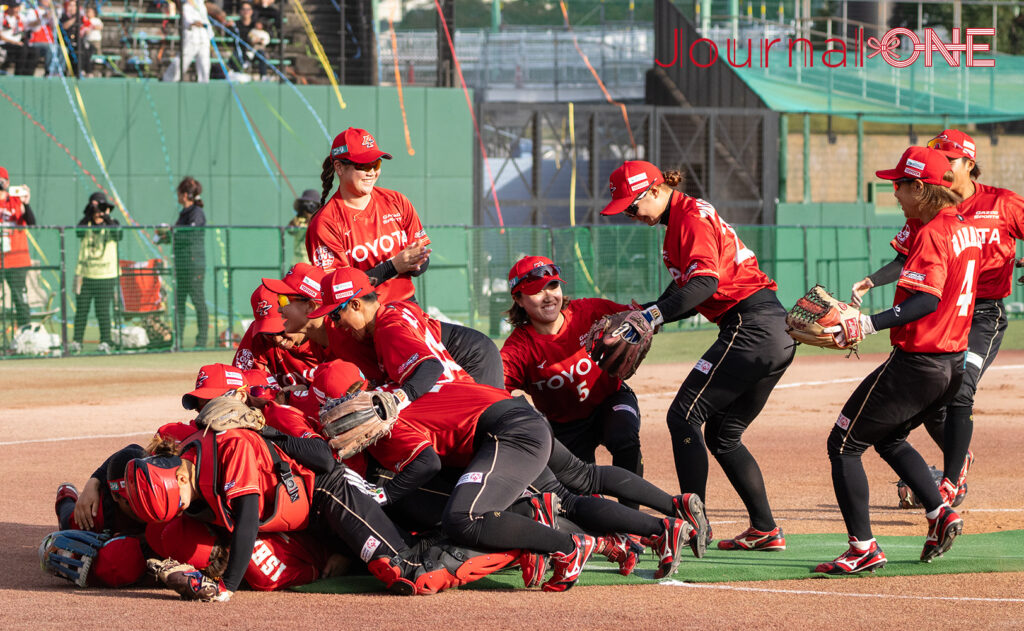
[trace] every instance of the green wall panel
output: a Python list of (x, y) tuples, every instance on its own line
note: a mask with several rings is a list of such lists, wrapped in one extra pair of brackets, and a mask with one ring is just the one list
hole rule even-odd
[[(427, 223), (467, 223), (471, 222), (473, 132), (460, 89), (406, 88), (404, 95), (414, 155), (408, 156), (396, 89), (364, 86), (340, 86), (348, 107), (342, 111), (330, 86), (301, 86), (297, 87), (327, 126), (327, 136), (292, 88), (275, 84), (236, 85), (238, 97), (294, 188), (294, 196), (268, 153), (266, 157), (272, 173), (264, 166), (228, 83), (172, 84), (134, 79), (97, 79), (77, 81), (93, 133), (111, 178), (132, 217), (143, 224), (172, 223), (176, 216), (173, 188), (187, 174), (202, 182), (210, 222), (252, 225), (281, 225), (293, 218), (292, 201), (305, 188), (321, 191), (320, 168), (334, 135), (351, 125), (368, 129), (395, 159), (387, 163), (380, 184), (408, 195)], [(89, 194), (98, 189), (85, 169), (105, 188), (110, 188), (74, 115), (78, 106), (73, 82), (68, 82), (71, 102), (61, 81), (2, 76), (0, 87), (70, 152), (74, 159), (5, 99), (0, 99), (0, 164), (10, 169), (15, 183), (29, 184), (33, 191), (33, 204), (42, 223), (76, 223)]]

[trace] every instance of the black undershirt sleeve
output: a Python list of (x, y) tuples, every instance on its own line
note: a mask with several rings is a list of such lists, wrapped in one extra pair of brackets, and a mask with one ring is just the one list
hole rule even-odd
[(680, 287), (674, 282), (670, 283), (664, 292), (657, 300), (643, 305), (645, 309), (656, 304), (666, 323), (677, 321), (692, 316), (696, 308), (714, 294), (717, 289), (719, 283), (718, 279), (712, 276), (694, 276), (684, 286)]
[(899, 304), (890, 309), (870, 316), (872, 323), (877, 331), (905, 324), (919, 319), (932, 313), (938, 308), (939, 298), (926, 292), (916, 292)]
[(270, 439), (282, 449), (285, 453), (299, 464), (309, 469), (318, 475), (329, 473), (336, 464), (331, 450), (326, 441), (319, 437), (303, 438), (286, 435), (270, 428), (264, 428), (262, 432), (266, 438)]
[(433, 387), (444, 372), (443, 366), (439, 360), (435, 359), (429, 359), (420, 363), (409, 377), (402, 383), (401, 388), (406, 394), (410, 402), (414, 401), (427, 392)]
[(880, 268), (868, 277), (875, 287), (879, 286), (889, 284), (898, 280), (900, 272), (907, 259), (906, 255), (898, 253), (894, 259)]
[(240, 586), (252, 555), (259, 528), (259, 497), (255, 494), (249, 494), (234, 498), (230, 503), (230, 509), (235, 521), (235, 526), (232, 533), (227, 567), (222, 578), (225, 588), (231, 591), (236, 591)]
[(375, 287), (388, 280), (397, 276), (397, 272), (394, 265), (390, 259), (388, 259), (367, 270), (366, 273), (370, 280), (371, 284)]
[(424, 485), (436, 476), (441, 470), (442, 464), (438, 455), (432, 447), (427, 447), (390, 480), (385, 483), (383, 487), (388, 503), (394, 503)]

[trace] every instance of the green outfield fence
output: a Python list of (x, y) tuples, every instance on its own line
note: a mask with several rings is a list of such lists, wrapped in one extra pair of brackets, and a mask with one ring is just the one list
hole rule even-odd
[[(19, 269), (6, 266), (5, 252), (0, 252), (0, 339), (3, 357), (112, 352), (116, 353), (229, 347), (240, 338), (252, 316), (250, 296), (262, 277), (279, 277), (294, 263), (304, 259), (303, 229), (267, 227), (170, 228), (150, 226), (93, 228), (61, 227), (4, 228), (9, 239), (15, 229), (27, 231), (32, 267)], [(435, 314), (472, 326), (498, 338), (505, 334), (504, 313), (510, 303), (506, 279), (511, 264), (525, 254), (546, 255), (560, 264), (567, 294), (576, 297), (602, 297), (623, 303), (655, 299), (670, 281), (661, 259), (662, 230), (632, 225), (590, 225), (570, 228), (522, 227), (500, 229), (459, 226), (428, 226), (433, 252), (428, 272), (416, 280), (418, 301)], [(734, 226), (746, 245), (756, 252), (762, 269), (778, 282), (781, 301), (788, 306), (817, 281), (845, 300), (851, 284), (893, 258), (889, 242), (898, 228), (863, 226)], [(890, 306), (894, 291), (890, 285), (869, 292), (866, 302), (870, 311)], [(1008, 312), (1019, 318), (1024, 309), (1024, 291), (1017, 285), (1008, 302)], [(698, 318), (669, 326), (682, 328), (711, 326)], [(27, 306), (19, 310), (19, 295)]]

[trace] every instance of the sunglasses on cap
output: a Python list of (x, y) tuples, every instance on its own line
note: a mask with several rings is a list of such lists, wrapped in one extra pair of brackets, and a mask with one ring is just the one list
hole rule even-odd
[(335, 309), (328, 314), (328, 316), (332, 321), (336, 323), (340, 321), (340, 312), (354, 299), (362, 292), (362, 289), (358, 289), (353, 295), (343, 302), (338, 305)]
[(651, 185), (650, 185), (635, 198), (632, 204), (629, 205), (623, 212), (629, 217), (636, 217), (638, 212), (638, 202), (644, 198), (653, 186), (653, 181)]
[(961, 144), (951, 140), (940, 138), (934, 138), (927, 143), (927, 147), (933, 149), (940, 151), (958, 151), (966, 155), (962, 156), (967, 158), (970, 154), (969, 150)]
[(309, 299), (305, 297), (297, 295), (291, 296), (286, 295), (282, 294), (278, 294), (278, 303), (280, 307), (284, 307), (290, 304), (295, 301), (308, 301)]
[(351, 166), (355, 169), (360, 171), (367, 172), (378, 170), (381, 168), (382, 160), (383, 159), (379, 158), (377, 160), (367, 163), (358, 163), (348, 160), (340, 160), (344, 165)]
[(510, 282), (510, 292), (514, 293), (517, 287), (523, 282), (530, 280), (534, 280), (543, 278), (547, 276), (560, 276), (560, 269), (557, 265), (547, 264), (533, 268), (524, 274), (512, 278)]

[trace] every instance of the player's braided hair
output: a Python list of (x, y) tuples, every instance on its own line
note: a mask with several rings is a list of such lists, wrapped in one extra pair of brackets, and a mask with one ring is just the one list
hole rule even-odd
[(322, 193), (320, 201), (320, 206), (322, 207), (327, 199), (333, 186), (334, 174), (333, 158), (329, 155), (324, 161), (322, 167), (321, 182), (322, 180)]
[[(530, 319), (525, 309), (513, 301), (511, 307), (506, 311), (507, 317), (507, 321), (513, 329), (530, 324)], [(564, 311), (570, 303), (570, 297), (563, 294), (560, 310)]]

